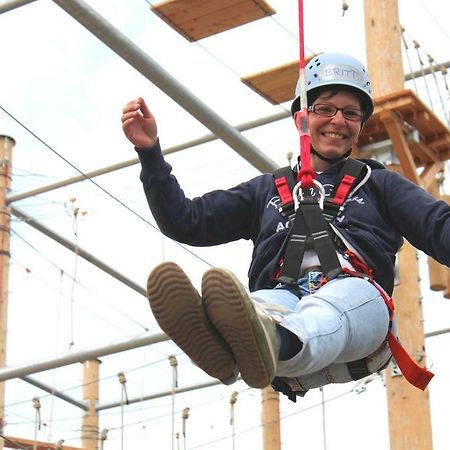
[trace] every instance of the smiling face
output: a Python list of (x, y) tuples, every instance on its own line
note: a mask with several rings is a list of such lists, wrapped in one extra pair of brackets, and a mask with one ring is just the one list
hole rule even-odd
[[(324, 158), (333, 159), (343, 156), (352, 146), (357, 141), (362, 125), (361, 121), (357, 121), (345, 119), (341, 110), (338, 110), (334, 116), (330, 117), (320, 115), (312, 111), (309, 114), (309, 120), (311, 143), (312, 147)], [(314, 101), (312, 107), (316, 104), (328, 105), (340, 109), (346, 109), (361, 110), (362, 106), (358, 96), (348, 91), (326, 91), (322, 93)], [(315, 170), (323, 171), (329, 167), (329, 163), (321, 159), (316, 155), (312, 154), (312, 164)]]

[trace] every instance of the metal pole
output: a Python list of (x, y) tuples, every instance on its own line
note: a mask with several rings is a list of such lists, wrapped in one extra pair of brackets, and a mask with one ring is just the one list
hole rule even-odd
[[(6, 200), (8, 204), (44, 193), (63, 187), (97, 177), (109, 173), (126, 168), (139, 163), (139, 158), (135, 158), (121, 162), (64, 180), (57, 182), (29, 191), (8, 196)], [(281, 112), (240, 124), (235, 127), (238, 131), (243, 131), (252, 129), (290, 117), (290, 112), (286, 111)], [(215, 135), (210, 133), (198, 138), (163, 149), (162, 151), (165, 156), (183, 150), (214, 141), (219, 138)]]
[(86, 251), (82, 249), (60, 235), (49, 229), (39, 222), (33, 219), (21, 211), (11, 206), (11, 213), (15, 216), (46, 235), (68, 249), (76, 253), (83, 258), (97, 267), (123, 283), (140, 294), (146, 297), (146, 290), (128, 278), (121, 274)]
[(240, 155), (263, 172), (272, 172), (277, 168), (277, 164), (269, 158), (226, 121), (194, 95), (183, 85), (116, 28), (82, 0), (52, 0), (133, 67), (155, 85), (164, 92), (194, 117), (220, 138)]
[(13, 367), (6, 367), (0, 370), (0, 382), (15, 378), (18, 378), (35, 373), (57, 368), (76, 363), (81, 363), (88, 360), (93, 360), (103, 356), (162, 342), (170, 339), (163, 333), (147, 333), (140, 336), (106, 345), (64, 354), (39, 361), (27, 363)]
[[(144, 401), (152, 400), (170, 396), (174, 395), (172, 393), (178, 394), (192, 391), (194, 390), (206, 388), (223, 384), (217, 380), (213, 380), (213, 381), (192, 385), (187, 386), (183, 388), (177, 388), (173, 392), (173, 389), (168, 390), (145, 396), (140, 396), (133, 399), (129, 399), (128, 402), (129, 404), (136, 403), (140, 403)], [(101, 405), (97, 407), (97, 411), (116, 408), (122, 404), (119, 402), (112, 403)]]
[(36, 0), (11, 0), (9, 1), (3, 1), (0, 5), (0, 13), (8, 12), (9, 11), (28, 4), (33, 2)]
[(28, 376), (24, 376), (20, 378), (26, 382), (46, 392), (79, 408), (87, 412), (89, 408), (84, 404), (75, 400), (63, 393), (59, 391), (52, 387), (46, 385), (35, 379)]

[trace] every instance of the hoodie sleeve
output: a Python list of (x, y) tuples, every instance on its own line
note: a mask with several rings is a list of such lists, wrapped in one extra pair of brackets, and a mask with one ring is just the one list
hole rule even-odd
[(450, 208), (446, 202), (436, 199), (424, 190), (395, 172), (386, 172), (384, 195), (384, 203), (391, 222), (408, 241), (415, 247), (423, 251), (443, 264), (450, 266)]
[(204, 246), (220, 244), (237, 240), (241, 238), (250, 239), (254, 233), (255, 225), (254, 203), (253, 199), (255, 189), (251, 182), (243, 183), (229, 190), (216, 190), (199, 197), (192, 199), (187, 198), (175, 177), (171, 174), (172, 168), (164, 159), (158, 142), (153, 148), (140, 150), (138, 154), (142, 168), (140, 176), (149, 207), (161, 231), (167, 236), (177, 241), (191, 245)]

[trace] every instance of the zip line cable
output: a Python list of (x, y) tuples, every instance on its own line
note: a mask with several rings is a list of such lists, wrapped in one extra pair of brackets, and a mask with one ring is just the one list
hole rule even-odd
[(322, 423), (323, 443), (323, 450), (327, 450), (326, 430), (326, 422), (325, 405), (325, 401), (324, 386), (321, 386), (320, 389), (321, 395), (322, 415)]
[[(280, 416), (280, 420), (300, 414), (302, 414), (319, 407), (322, 407), (323, 403), (321, 400), (320, 402), (294, 412)], [(228, 434), (217, 439), (208, 441), (195, 446), (190, 447), (189, 450), (194, 450), (200, 448), (206, 447), (212, 444), (215, 444), (229, 439), (230, 435)], [(260, 424), (242, 430), (236, 433), (236, 435), (242, 435), (260, 429), (264, 425)], [(353, 389), (326, 400), (325, 399), (325, 404), (329, 403), (342, 398), (349, 394), (353, 393)]]
[[(117, 324), (107, 320), (103, 315), (96, 312), (87, 306), (82, 304), (78, 304), (78, 307), (86, 311), (91, 315), (94, 316), (105, 324), (110, 326), (114, 329), (119, 331), (128, 336), (133, 336), (135, 335), (123, 329)], [(27, 275), (31, 274), (31, 276), (38, 281), (42, 283), (51, 289), (56, 291), (58, 290), (55, 286), (51, 284), (45, 279), (38, 276), (32, 271), (14, 257), (11, 256), (11, 260), (26, 271), (27, 271)], [(70, 296), (63, 294), (63, 297), (70, 301)], [(120, 311), (117, 312), (121, 313)]]
[[(66, 158), (60, 154), (30, 129), (21, 122), (0, 104), (0, 110), (4, 112), (8, 116), (47, 148), (71, 167), (88, 181), (121, 206), (155, 230), (159, 233), (161, 233), (158, 227), (154, 225), (115, 196), (91, 178), (89, 177)], [(172, 240), (173, 243), (181, 248), (194, 257), (210, 267), (213, 265), (188, 248), (176, 241)]]
[[(143, 423), (147, 423), (151, 421), (162, 419), (172, 416), (172, 412), (166, 413), (156, 416), (132, 422), (125, 425), (127, 427), (134, 427), (142, 425)], [(196, 404), (189, 409), (194, 409), (221, 402), (226, 398), (226, 394), (220, 394), (216, 399), (212, 399), (208, 396), (207, 400)], [(247, 387), (237, 392), (241, 395), (252, 391), (252, 388)], [(165, 407), (170, 405), (164, 404), (153, 408), (145, 408), (150, 409)], [(121, 427), (111, 427), (110, 430), (117, 430)], [(183, 411), (175, 410), (175, 414), (178, 414)], [(117, 416), (117, 413), (113, 414)]]
[(172, 366), (172, 390), (171, 395), (172, 405), (171, 424), (172, 428), (171, 433), (172, 450), (174, 450), (175, 444), (175, 392), (178, 385), (178, 372), (177, 368), (178, 364), (177, 358), (173, 354), (168, 357), (171, 368)]
[(446, 67), (442, 65), (440, 69), (441, 74), (443, 79), (445, 88), (447, 92), (448, 102), (449, 106), (448, 109), (448, 118), (449, 116), (448, 122), (448, 126), (450, 126), (450, 91), (449, 86), (447, 82), (447, 77), (448, 71)]
[(418, 90), (411, 62), (409, 55), (409, 49), (405, 36), (405, 29), (402, 25), (401, 28), (401, 36), (404, 47), (410, 73), (412, 74), (412, 80), (414, 88), (415, 93), (418, 94)]
[[(109, 308), (118, 313), (130, 321), (134, 324), (141, 328), (146, 332), (148, 332), (149, 328), (134, 319), (123, 311), (114, 306), (109, 303), (102, 297), (82, 283), (78, 280), (75, 280), (68, 274), (58, 265), (51, 260), (50, 259), (16, 231), (11, 229), (12, 234), (18, 238), (44, 259), (52, 266), (58, 271), (63, 273), (65, 277), (69, 278), (69, 280), (75, 281), (79, 287), (83, 288), (87, 293), (92, 295), (99, 300), (105, 303)], [(103, 316), (97, 316), (106, 323), (113, 326), (126, 334), (131, 335), (117, 326), (110, 322), (106, 321)], [(28, 271), (28, 268), (26, 267), (16, 259), (12, 258), (13, 261), (23, 268)], [(36, 276), (31, 270), (32, 275), (41, 281), (46, 281)], [(86, 310), (95, 314), (97, 314), (91, 310), (86, 307)]]
[(426, 56), (428, 57), (428, 61), (430, 65), (430, 70), (436, 85), (436, 88), (438, 93), (441, 106), (444, 114), (445, 120), (448, 124), (449, 120), (449, 119), (441, 93), (438, 81), (435, 73), (434, 62), (434, 58), (429, 54)]
[[(426, 75), (431, 74), (435, 82), (437, 93), (439, 98), (439, 102), (443, 111), (445, 122), (450, 123), (450, 115), (447, 111), (439, 83), (436, 74), (436, 70), (437, 70), (434, 59), (431, 54), (424, 51), (418, 41), (410, 37), (416, 52), (420, 67), (419, 71), (423, 80), (428, 99), (429, 107), (434, 110), (434, 103), (430, 93), (430, 91)], [(416, 83), (416, 73), (412, 69), (408, 51), (409, 49), (405, 36), (406, 31), (404, 27), (402, 27), (402, 40), (405, 48), (405, 52), (410, 69), (411, 78), (414, 84), (414, 86), (417, 96), (419, 93)], [(429, 69), (425, 73), (425, 64), (420, 54), (421, 49), (427, 57), (429, 64)], [(448, 86), (445, 79), (444, 71), (446, 71), (445, 65), (440, 68), (445, 88), (448, 92)]]
[[(235, 69), (227, 63), (198, 40), (193, 42), (204, 51), (211, 57), (222, 65), (233, 74), (241, 80), (241, 74)], [(267, 18), (269, 18), (297, 42), (298, 42), (298, 37), (293, 33), (284, 25), (272, 15), (268, 15)], [(154, 7), (154, 2), (147, 0), (143, 0), (148, 6)], [(290, 111), (290, 109), (278, 104), (277, 106), (284, 111)], [(309, 47), (305, 46), (305, 48), (313, 55), (318, 54), (309, 48)], [(258, 3), (253, 0), (256, 6), (259, 7), (265, 14), (265, 12)]]
[[(70, 391), (88, 386), (92, 384), (97, 383), (101, 381), (105, 381), (110, 379), (117, 378), (117, 374), (111, 375), (100, 378), (98, 381), (93, 381), (86, 383), (79, 384), (66, 388), (62, 390), (57, 391), (61, 393), (66, 393)], [(141, 370), (148, 367), (161, 363), (166, 360), (166, 358), (159, 360), (150, 362), (143, 365), (138, 366), (128, 370), (127, 369), (127, 373), (131, 373), (135, 371)], [(29, 399), (24, 400), (11, 403), (0, 405), (4, 408), (9, 408), (13, 406), (16, 406), (28, 403)], [(39, 397), (42, 399), (49, 398), (52, 394), (47, 394)], [(62, 420), (67, 420), (65, 419), (59, 419)]]
[(424, 70), (424, 63), (420, 55), (420, 50), (419, 52), (420, 45), (418, 41), (414, 40), (413, 41), (414, 47), (416, 50), (418, 60), (420, 65), (420, 69), (422, 76), (423, 77), (426, 91), (429, 101), (430, 107), (432, 107), (432, 101), (426, 77)]
[(75, 345), (74, 338), (74, 302), (75, 290), (78, 268), (79, 253), (78, 236), (78, 208), (73, 208), (73, 223), (74, 245), (75, 249), (74, 254), (74, 260), (72, 282), (70, 297), (70, 337), (69, 350)]
[(230, 402), (230, 424), (232, 427), (232, 450), (235, 450), (235, 405), (237, 401), (238, 392), (234, 391), (231, 395), (229, 402)]
[[(430, 17), (436, 24), (440, 29), (446, 36), (450, 41), (450, 35), (447, 28), (444, 27), (441, 22), (437, 20), (437, 19), (432, 13), (429, 9), (426, 4), (428, 2), (425, 2), (422, 0), (420, 2), (421, 5)], [(444, 17), (446, 17), (445, 14)]]
[(34, 435), (33, 450), (37, 450), (37, 433), (41, 428), (41, 423), (42, 425), (40, 411), (41, 405), (40, 400), (37, 396), (32, 399), (33, 406), (35, 409), (35, 426)]
[(118, 373), (118, 378), (120, 383), (122, 387), (121, 392), (121, 406), (120, 410), (121, 420), (121, 427), (120, 425), (121, 433), (121, 450), (124, 450), (124, 406), (125, 404), (129, 404), (126, 386), (126, 382), (127, 382), (125, 375), (122, 371)]
[(190, 409), (191, 408), (187, 407), (183, 409), (182, 414), (182, 425), (183, 445), (183, 450), (186, 450), (186, 443), (187, 437), (186, 426), (186, 422), (189, 417), (189, 413)]

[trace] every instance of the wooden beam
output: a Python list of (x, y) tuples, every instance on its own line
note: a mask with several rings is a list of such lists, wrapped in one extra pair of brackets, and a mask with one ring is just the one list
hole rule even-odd
[[(431, 257), (429, 256), (427, 259), (428, 264), (429, 282), (429, 286), (432, 291), (441, 291), (446, 289), (447, 283), (447, 267), (441, 264)], [(427, 190), (434, 198), (438, 199), (442, 199), (440, 193), (440, 183), (439, 185), (438, 180), (435, 175), (431, 183), (427, 186)]]
[(428, 164), (424, 169), (420, 175), (420, 185), (426, 190), (433, 194), (430, 190), (436, 182), (436, 175), (444, 169), (445, 163), (440, 161), (434, 163)]
[[(75, 447), (46, 442), (38, 441), (27, 439), (10, 436), (5, 436), (5, 442), (4, 446), (7, 448), (19, 449), (28, 448), (26, 449), (46, 450), (84, 450), (81, 448)], [(36, 444), (36, 447), (33, 446)]]
[(409, 142), (410, 150), (417, 155), (418, 159), (420, 159), (424, 166), (429, 162), (440, 162), (441, 160), (439, 154), (439, 152), (434, 149), (423, 142), (422, 138), (419, 138), (419, 142)]
[(391, 140), (395, 151), (402, 167), (403, 175), (411, 181), (420, 186), (421, 181), (417, 173), (417, 168), (412, 156), (401, 126), (396, 117), (388, 111), (381, 111), (380, 116), (381, 120), (384, 124)]

